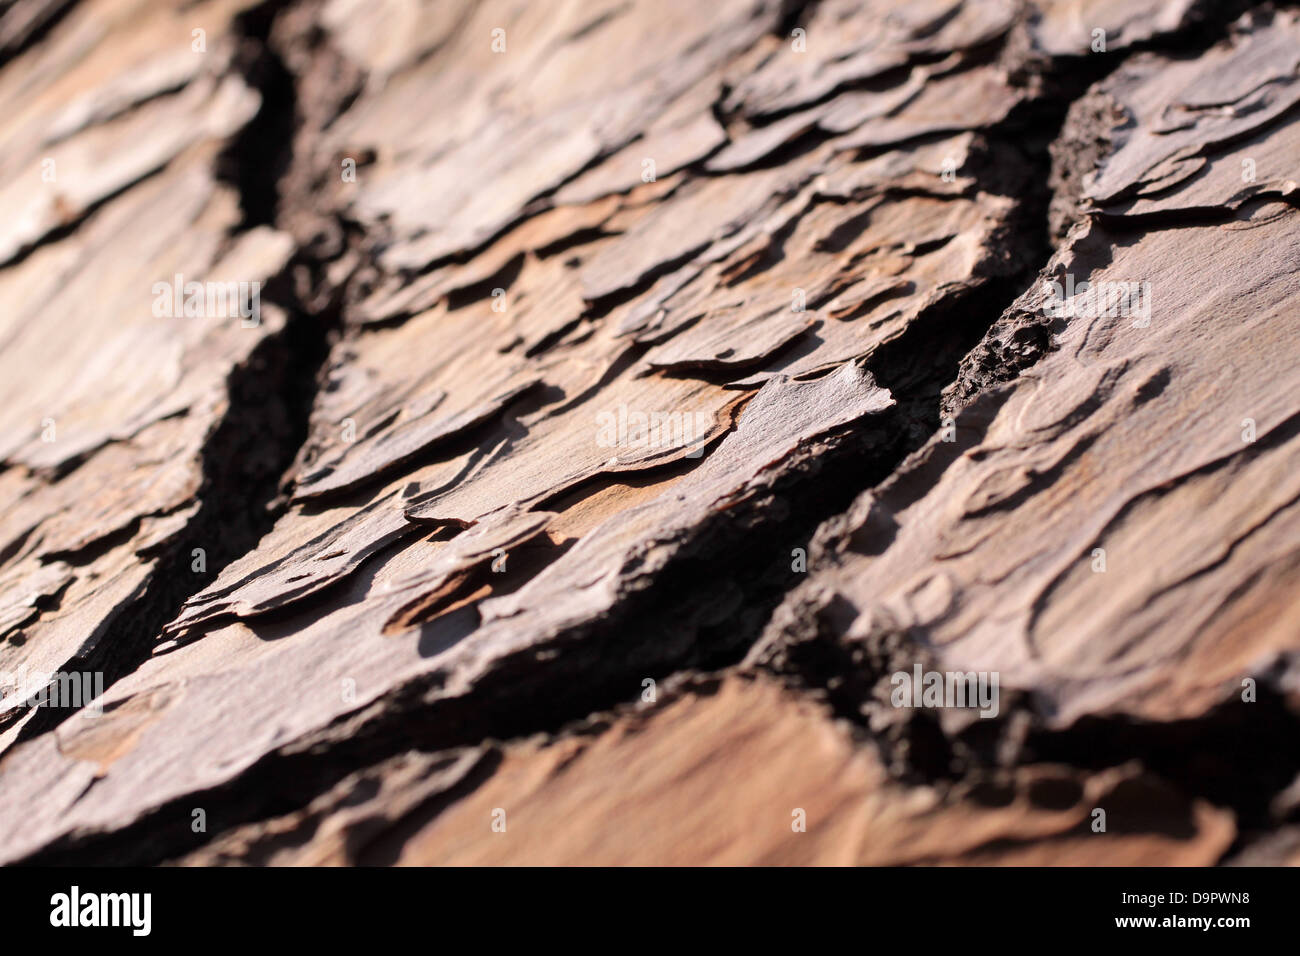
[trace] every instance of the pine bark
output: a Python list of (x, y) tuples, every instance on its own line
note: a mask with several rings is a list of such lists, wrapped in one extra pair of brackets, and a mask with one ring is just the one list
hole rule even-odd
[[(1300, 862), (1300, 372), (1300, 171), (1300, 12), (1243, 3), (968, 0), (672, 3), (347, 0), (19, 0), (0, 20), (0, 674), (0, 861), (59, 863), (1215, 864)], [(977, 702), (924, 694), (932, 674), (995, 693)]]

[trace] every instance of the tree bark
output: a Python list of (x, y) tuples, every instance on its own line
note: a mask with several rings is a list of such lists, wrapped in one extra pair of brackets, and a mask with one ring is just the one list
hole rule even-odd
[(0, 487), (0, 806), (0, 861), (59, 863), (1213, 864), (1300, 862), (1299, 453), (1300, 13), (1243, 3), (963, 0), (679, 3), (338, 0), (25, 0), (0, 14)]

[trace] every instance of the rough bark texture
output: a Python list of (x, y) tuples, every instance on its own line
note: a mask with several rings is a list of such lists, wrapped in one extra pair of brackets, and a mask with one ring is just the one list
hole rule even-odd
[[(393, 0), (17, 0), (0, 13), (0, 604), (0, 671), (49, 685), (43, 696), (0, 690), (0, 862), (379, 863), (1195, 864), (1300, 862), (1300, 187), (1300, 12), (1191, 0), (859, 0), (697, 2)], [(172, 282), (261, 284), (258, 314), (157, 306)], [(908, 678), (929, 673), (997, 679), (993, 705), (902, 698)], [(102, 679), (103, 697), (68, 705), (68, 676)]]

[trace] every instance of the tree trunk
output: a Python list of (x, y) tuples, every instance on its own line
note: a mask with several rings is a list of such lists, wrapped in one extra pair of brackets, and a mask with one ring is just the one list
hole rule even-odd
[(1300, 371), (1300, 173), (1300, 13), (1237, 3), (966, 0), (679, 3), (344, 0), (18, 0), (0, 16), (0, 457), (0, 693), (0, 861), (60, 863), (1300, 863)]

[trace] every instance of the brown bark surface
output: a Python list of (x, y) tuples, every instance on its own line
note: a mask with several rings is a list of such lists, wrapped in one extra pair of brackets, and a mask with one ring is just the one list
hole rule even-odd
[[(1300, 862), (1300, 186), (1300, 11), (1245, 3), (967, 0), (678, 3), (352, 0), (18, 0), (0, 13), (0, 667), (0, 862), (221, 864), (1212, 864)], [(996, 682), (992, 701), (901, 698), (899, 688), (927, 674)], [(258, 291), (248, 303), (185, 292), (191, 282)]]

